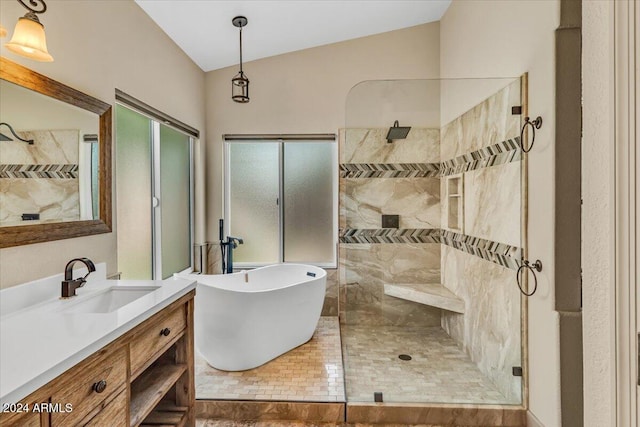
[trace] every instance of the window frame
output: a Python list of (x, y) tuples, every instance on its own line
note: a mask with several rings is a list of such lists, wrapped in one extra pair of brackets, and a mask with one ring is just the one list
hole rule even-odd
[[(330, 262), (304, 262), (321, 268), (333, 269), (337, 268), (338, 246), (338, 223), (339, 219), (338, 212), (339, 187), (338, 170), (338, 147), (336, 134), (300, 134), (296, 135), (223, 135), (223, 169), (224, 179), (223, 200), (224, 236), (231, 235), (230, 226), (231, 195), (230, 164), (231, 159), (230, 150), (231, 144), (246, 143), (278, 143), (278, 168), (279, 180), (278, 227), (279, 251), (277, 263), (287, 263), (284, 259), (284, 182), (284, 149), (285, 143), (325, 142), (332, 145), (332, 159), (331, 163), (332, 173), (332, 254)], [(242, 262), (234, 261), (234, 268), (256, 268), (274, 264), (273, 263), (247, 262)]]

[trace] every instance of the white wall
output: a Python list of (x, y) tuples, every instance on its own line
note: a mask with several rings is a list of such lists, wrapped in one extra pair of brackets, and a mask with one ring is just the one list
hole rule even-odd
[[(529, 156), (529, 254), (532, 259), (541, 259), (545, 268), (539, 276), (539, 288), (535, 296), (529, 298), (529, 348), (530, 410), (546, 427), (560, 426), (560, 376), (558, 315), (554, 310), (554, 273), (553, 269), (554, 247), (554, 184), (553, 180), (555, 115), (554, 106), (554, 58), (555, 52), (554, 31), (559, 24), (559, 1), (454, 1), (441, 21), (440, 78), (493, 77), (513, 77), (529, 72), (529, 112), (534, 116), (541, 115), (545, 124), (537, 133), (535, 148)], [(471, 94), (470, 106), (482, 98), (480, 94)]]
[[(67, 85), (112, 104), (114, 104), (116, 87), (180, 120), (200, 130), (204, 139), (204, 74), (156, 25), (132, 0), (120, 1), (98, 0), (89, 1), (47, 0), (48, 10), (40, 18), (46, 29), (48, 47), (55, 61), (51, 63), (41, 63), (17, 56), (2, 47), (1, 55)], [(0, 250), (0, 287), (4, 288), (38, 278), (60, 273), (69, 259), (79, 256), (87, 256), (95, 262), (106, 262), (108, 273), (117, 272), (115, 227), (113, 233), (44, 243)], [(17, 19), (25, 14), (25, 9), (16, 1), (0, 1), (0, 15), (10, 34)], [(199, 217), (196, 233), (203, 234), (203, 221)]]
[(237, 72), (237, 67), (231, 67), (206, 73), (207, 133), (209, 137), (207, 155), (207, 206), (208, 236), (211, 241), (217, 240), (217, 220), (222, 217), (223, 163), (222, 135), (226, 133), (334, 133), (345, 126), (345, 105), (350, 88), (363, 81), (379, 79), (414, 79), (439, 78), (439, 23), (431, 23), (381, 34), (281, 55), (246, 63), (243, 68), (250, 81), (250, 103), (238, 104), (231, 100), (231, 79)]

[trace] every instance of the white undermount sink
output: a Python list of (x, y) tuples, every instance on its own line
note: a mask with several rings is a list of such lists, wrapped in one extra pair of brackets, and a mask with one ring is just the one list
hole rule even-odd
[(112, 287), (91, 296), (83, 297), (80, 296), (72, 298), (82, 298), (70, 306), (62, 309), (62, 313), (107, 313), (112, 312), (158, 289), (159, 286), (133, 286), (129, 287)]

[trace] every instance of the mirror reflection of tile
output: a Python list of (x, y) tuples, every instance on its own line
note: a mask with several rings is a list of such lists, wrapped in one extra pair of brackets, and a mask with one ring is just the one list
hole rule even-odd
[(38, 219), (42, 221), (71, 221), (80, 219), (79, 188), (79, 155), (80, 131), (76, 129), (64, 130), (40, 130), (16, 131), (21, 138), (34, 140), (33, 146), (19, 141), (3, 141), (0, 146), (0, 225), (13, 225), (22, 223), (26, 220)]

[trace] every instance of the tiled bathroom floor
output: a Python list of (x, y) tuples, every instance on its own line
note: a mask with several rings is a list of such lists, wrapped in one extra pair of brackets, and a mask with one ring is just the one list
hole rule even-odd
[(226, 372), (210, 367), (202, 357), (196, 354), (196, 399), (202, 399), (266, 400), (289, 401), (345, 402), (344, 382), (338, 317), (321, 317), (315, 333), (309, 342), (257, 368), (239, 372)]
[[(500, 404), (511, 404), (519, 402), (509, 402), (482, 373), (470, 359), (440, 327), (417, 328), (374, 326), (361, 326), (343, 325), (342, 336), (346, 376), (347, 400), (351, 402), (370, 402), (374, 401), (373, 392), (381, 391), (385, 402), (406, 402)], [(408, 354), (413, 358), (409, 361), (399, 360), (399, 354)]]

